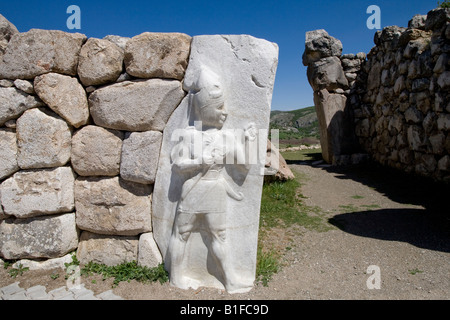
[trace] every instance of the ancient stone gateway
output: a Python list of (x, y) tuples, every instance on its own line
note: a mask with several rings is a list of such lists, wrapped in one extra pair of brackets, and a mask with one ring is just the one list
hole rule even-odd
[(0, 93), (0, 259), (32, 259), (36, 265), (47, 263), (34, 260), (70, 261), (73, 251), (82, 265), (91, 261), (108, 265), (134, 261), (143, 266), (155, 267), (164, 262), (172, 284), (182, 288), (205, 286), (224, 288), (230, 292), (243, 292), (252, 288), (255, 275), (260, 203), (266, 154), (271, 100), (278, 59), (278, 45), (249, 36), (190, 36), (180, 33), (144, 33), (131, 38), (108, 36), (102, 39), (88, 38), (83, 34), (34, 29), (21, 33), (0, 14)]

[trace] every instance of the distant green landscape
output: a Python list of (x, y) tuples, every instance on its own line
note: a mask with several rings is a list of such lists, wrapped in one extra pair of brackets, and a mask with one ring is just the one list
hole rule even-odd
[(270, 129), (279, 129), (279, 135), (280, 147), (300, 145), (302, 144), (307, 145), (318, 144), (320, 137), (317, 117), (314, 106), (290, 111), (271, 111)]

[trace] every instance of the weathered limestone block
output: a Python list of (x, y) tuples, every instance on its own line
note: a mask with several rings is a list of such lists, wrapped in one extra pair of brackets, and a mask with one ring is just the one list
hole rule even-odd
[(323, 89), (334, 90), (340, 88), (348, 88), (348, 81), (343, 70), (340, 59), (334, 56), (332, 57), (327, 57), (310, 64), (308, 68), (307, 73), (308, 79), (314, 91), (317, 91)]
[(418, 151), (422, 150), (423, 148), (426, 144), (427, 138), (425, 134), (423, 129), (420, 126), (416, 125), (410, 125), (409, 127), (408, 125), (407, 136), (409, 145), (411, 149), (411, 150)]
[(81, 49), (79, 58), (78, 73), (80, 80), (84, 86), (99, 85), (116, 81), (122, 72), (124, 52), (123, 50), (111, 41), (93, 38), (89, 38)]
[(164, 78), (182, 80), (184, 76), (188, 61), (190, 50), (191, 37), (185, 34), (179, 33), (154, 33), (146, 32), (132, 38), (127, 42), (124, 60), (127, 73), (133, 76), (141, 78)]
[[(347, 113), (346, 105), (347, 99), (345, 95), (329, 93), (326, 89), (324, 89), (314, 93), (314, 100), (320, 128), (320, 138), (322, 150), (322, 155), (324, 160), (329, 163), (333, 163), (334, 156), (353, 153), (352, 150), (356, 144), (356, 138), (349, 115)], [(361, 126), (359, 130), (363, 129)]]
[(19, 32), (15, 26), (2, 15), (0, 13), (0, 60), (1, 62), (1, 58), (6, 50), (8, 43), (13, 35), (19, 33)]
[(0, 222), (0, 255), (7, 259), (40, 258), (56, 258), (61, 257), (77, 248), (78, 242), (78, 236), (75, 223), (75, 213), (68, 213), (50, 217), (41, 217), (26, 219), (8, 219)]
[(48, 73), (35, 78), (34, 82), (35, 90), (38, 95), (50, 108), (64, 119), (71, 125), (77, 128), (87, 123), (89, 116), (88, 104), (85, 90), (76, 78), (55, 73)]
[(8, 120), (15, 119), (21, 115), (25, 111), (32, 108), (43, 106), (44, 104), (40, 99), (34, 96), (26, 94), (26, 93), (13, 87), (0, 87), (0, 127), (8, 121)]
[(132, 236), (125, 237), (104, 235), (100, 235), (85, 231), (81, 233), (81, 234), (77, 252), (77, 258), (81, 264), (86, 264), (91, 261), (95, 263), (104, 264), (111, 266), (117, 265), (126, 262), (136, 261), (138, 257), (138, 246), (139, 242), (138, 237), (130, 237)]
[(74, 170), (81, 176), (115, 176), (119, 174), (123, 134), (122, 132), (91, 125), (87, 125), (73, 135), (72, 142), (72, 147), (71, 162)]
[(450, 21), (450, 9), (448, 8), (436, 8), (427, 13), (427, 18), (425, 24), (425, 29), (428, 30), (436, 30), (440, 28)]
[[(183, 85), (189, 94), (171, 116), (164, 131), (153, 200), (153, 232), (164, 259), (165, 266), (169, 272), (171, 284), (181, 288), (205, 286), (224, 288), (229, 292), (243, 292), (251, 290), (255, 278), (260, 202), (267, 145), (267, 131), (269, 123), (271, 98), (278, 59), (278, 48), (276, 44), (246, 35), (195, 36), (192, 41), (190, 59)], [(247, 155), (255, 161), (245, 161), (243, 147), (247, 144), (252, 151)]]
[(127, 133), (124, 141), (123, 142), (120, 167), (120, 177), (126, 180), (146, 184), (153, 184), (155, 180), (159, 157), (160, 149), (162, 141), (162, 133), (158, 131), (149, 131), (145, 132), (139, 132)]
[(94, 121), (97, 125), (112, 129), (128, 131), (162, 131), (168, 119), (185, 94), (181, 86), (181, 82), (174, 80), (150, 79), (151, 80), (133, 82), (127, 81), (105, 87), (97, 90), (90, 95), (89, 99), (90, 111)]
[(6, 180), (0, 185), (1, 193), (1, 203), (6, 214), (13, 215), (18, 218), (24, 218), (41, 215), (45, 215), (70, 212), (74, 210), (74, 173), (70, 167), (58, 167), (60, 168), (39, 170), (21, 171), (16, 173), (11, 177)]
[(438, 162), (438, 169), (441, 171), (450, 172), (450, 157), (449, 155), (445, 155), (445, 156), (441, 158)]
[(14, 82), (14, 86), (18, 89), (28, 94), (33, 94), (35, 93), (33, 84), (29, 81), (28, 80), (16, 79)]
[(0, 181), (7, 177), (19, 170), (19, 167), (17, 161), (17, 152), (16, 133), (9, 129), (5, 129), (1, 128), (0, 131)]
[(1, 204), (1, 187), (0, 190), (0, 220), (2, 220), (8, 218), (9, 216), (4, 213), (3, 208)]
[(265, 180), (269, 181), (274, 180), (282, 181), (291, 180), (295, 178), (293, 173), (287, 164), (286, 161), (281, 154), (276, 146), (269, 140), (267, 142), (267, 153), (265, 167), (266, 172), (265, 176)]
[(438, 130), (445, 131), (450, 131), (450, 114), (440, 114), (438, 118), (437, 123)]
[(317, 30), (306, 32), (305, 50), (303, 56), (303, 64), (306, 66), (323, 58), (330, 57), (334, 56), (337, 57), (341, 56), (343, 47), (341, 41), (331, 36), (324, 30), (320, 29), (321, 30)]
[(107, 40), (115, 44), (120, 48), (125, 51), (126, 46), (127, 42), (132, 38), (113, 35), (108, 35), (104, 37), (103, 40)]
[(82, 44), (86, 41), (86, 36), (79, 33), (69, 33), (57, 30), (48, 30), (32, 29), (27, 32), (15, 34), (10, 41), (3, 57), (3, 63), (0, 63), (0, 78), (13, 79), (32, 79), (36, 76), (50, 72), (55, 72), (75, 76), (77, 71), (78, 57)]
[(67, 123), (54, 113), (48, 110), (35, 108), (27, 111), (16, 121), (17, 131), (18, 157), (19, 167), (23, 169), (44, 168), (63, 166), (69, 161), (71, 152), (71, 132)]
[(423, 15), (417, 14), (408, 22), (408, 28), (420, 29), (424, 29), (427, 17), (427, 15)]
[(151, 268), (156, 267), (163, 262), (161, 254), (155, 241), (152, 233), (144, 233), (139, 237), (138, 254), (138, 265), (145, 266)]
[(75, 183), (75, 204), (77, 215), (77, 225), (80, 229), (90, 231), (98, 234), (119, 235), (137, 235), (141, 233), (151, 231), (151, 204), (150, 195), (152, 191), (151, 186), (124, 181), (118, 177), (106, 178), (100, 178), (96, 177), (84, 178), (78, 177)]

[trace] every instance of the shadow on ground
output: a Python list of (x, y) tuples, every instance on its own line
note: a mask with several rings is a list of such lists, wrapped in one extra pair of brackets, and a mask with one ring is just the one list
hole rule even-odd
[(443, 216), (433, 214), (426, 210), (414, 209), (380, 209), (382, 210), (364, 211), (340, 214), (335, 216), (328, 221), (343, 231), (356, 235), (382, 240), (406, 242), (420, 248), (450, 253), (450, 221)]
[[(329, 222), (344, 231), (356, 235), (384, 240), (407, 242), (421, 248), (446, 252), (450, 252), (450, 184), (437, 182), (430, 179), (406, 173), (371, 162), (363, 165), (343, 166), (320, 166), (321, 170), (325, 170), (339, 179), (348, 179), (360, 182), (394, 201), (405, 205), (404, 209), (384, 209), (363, 211), (339, 214), (330, 219)], [(312, 161), (290, 161), (290, 163), (314, 166)], [(424, 207), (424, 209), (417, 208), (416, 206)]]

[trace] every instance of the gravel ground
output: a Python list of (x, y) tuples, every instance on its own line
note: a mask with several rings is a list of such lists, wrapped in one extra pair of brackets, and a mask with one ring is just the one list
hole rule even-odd
[[(291, 168), (298, 173), (302, 184), (301, 190), (306, 206), (317, 206), (330, 230), (325, 232), (310, 230), (300, 227), (272, 230), (268, 237), (275, 247), (284, 248), (283, 266), (266, 287), (258, 283), (250, 293), (231, 295), (221, 290), (206, 288), (195, 290), (180, 290), (167, 283), (142, 284), (134, 281), (121, 283), (113, 289), (113, 293), (125, 299), (136, 300), (156, 299), (161, 300), (348, 300), (450, 300), (450, 216), (448, 203), (441, 205), (450, 193), (447, 186), (405, 176), (389, 170), (381, 171), (375, 166), (340, 168), (303, 163), (290, 163)], [(11, 278), (4, 269), (0, 267), (0, 288), (18, 281), (23, 289), (42, 284), (49, 291), (65, 284), (63, 273), (55, 280), (49, 276), (57, 271), (29, 271), (15, 278)], [(112, 279), (103, 281), (99, 275), (81, 279), (85, 287), (97, 294), (110, 290), (112, 286)], [(378, 272), (368, 272), (369, 266), (375, 266)], [(379, 284), (379, 289), (368, 287)]]

